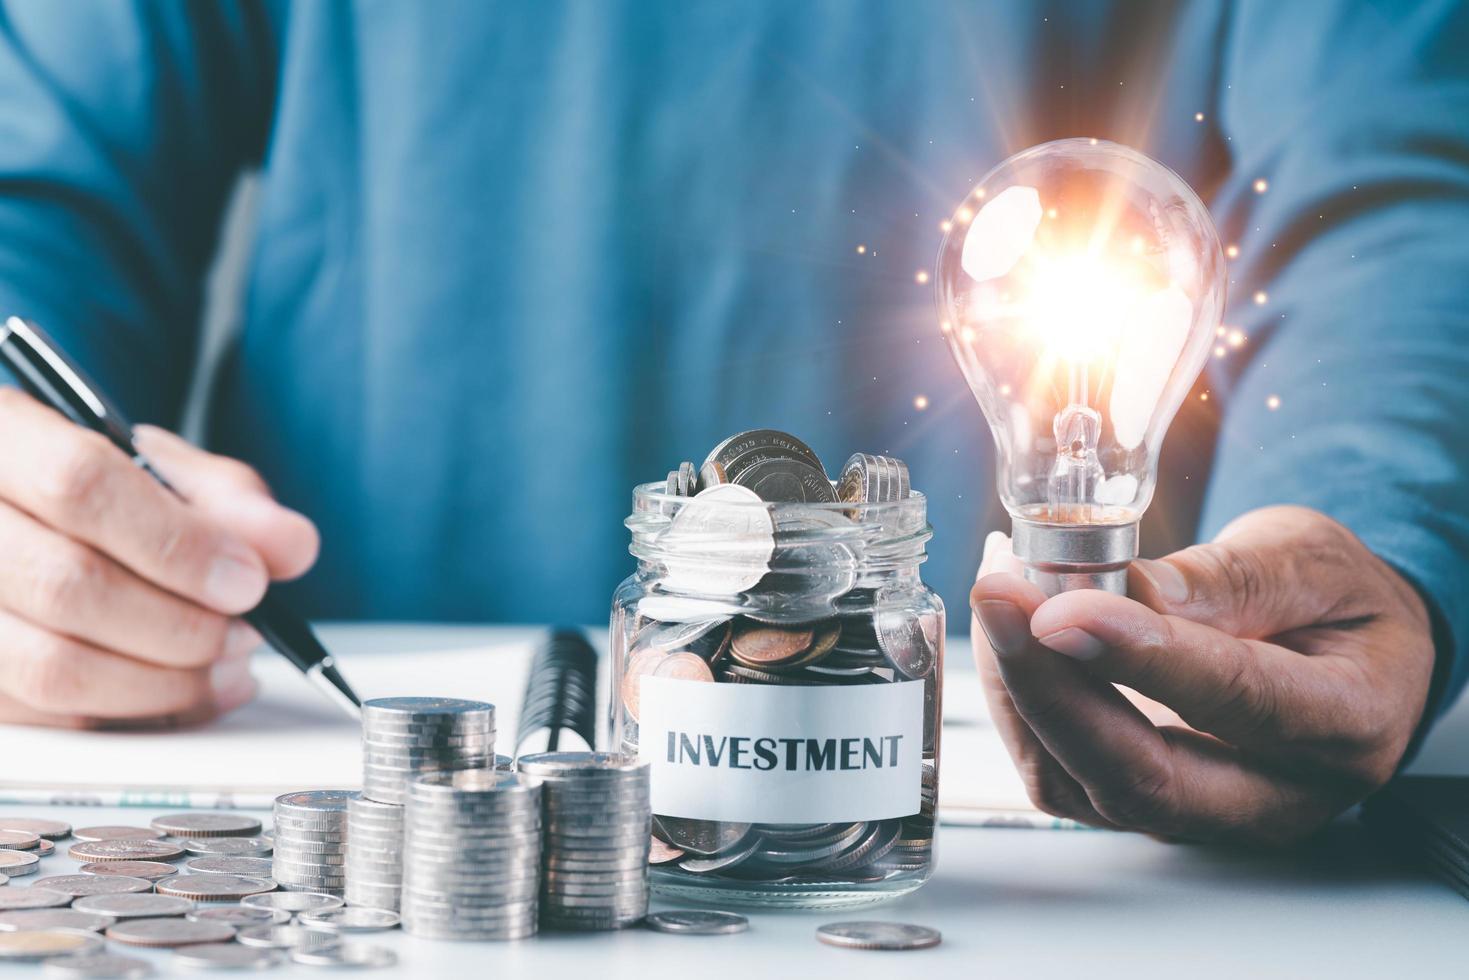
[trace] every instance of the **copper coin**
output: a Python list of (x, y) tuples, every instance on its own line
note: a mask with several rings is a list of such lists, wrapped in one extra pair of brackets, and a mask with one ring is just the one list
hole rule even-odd
[(162, 862), (134, 860), (119, 860), (83, 864), (77, 869), (80, 873), (98, 875), (119, 875), (155, 881), (178, 873), (179, 868)]
[(0, 876), (13, 877), (35, 873), (38, 869), (39, 857), (34, 853), (22, 851), (0, 849)]
[(155, 889), (161, 894), (193, 899), (201, 902), (224, 901), (237, 901), (247, 896), (273, 891), (276, 886), (274, 882), (259, 878), (227, 874), (206, 873), (202, 874), (182, 874), (159, 882)]
[(72, 834), (80, 841), (123, 840), (156, 840), (163, 835), (149, 828), (115, 825), (100, 826), (77, 828)]
[(736, 631), (732, 641), (730, 653), (735, 660), (750, 667), (767, 667), (788, 665), (799, 661), (806, 652), (811, 649), (815, 637), (812, 629), (785, 629), (771, 626), (749, 625)]
[(34, 852), (41, 857), (46, 857), (54, 853), (56, 848), (54, 843), (50, 840), (42, 838)]
[(624, 705), (630, 717), (635, 720), (639, 718), (640, 704), (640, 687), (642, 677), (651, 675), (655, 669), (669, 654), (660, 648), (647, 647), (632, 653), (626, 663), (620, 685), (620, 689)]
[(64, 907), (71, 903), (73, 896), (62, 891), (33, 886), (26, 888), (0, 888), (0, 910), (11, 910)]
[(66, 875), (43, 877), (34, 882), (30, 890), (42, 889), (63, 893), (71, 898), (100, 894), (110, 894), (151, 891), (153, 883), (148, 880), (119, 875), (70, 874)]
[(655, 666), (651, 676), (687, 681), (712, 683), (714, 679), (712, 671), (707, 662), (696, 654), (686, 651), (681, 651), (670, 654)]
[(183, 856), (184, 849), (174, 844), (156, 840), (112, 839), (114, 840), (86, 841), (72, 846), (68, 853), (71, 858), (86, 862), (115, 861), (167, 861)]
[(32, 832), (16, 830), (0, 830), (0, 849), (29, 850), (36, 848), (41, 840), (39, 835)]
[(656, 865), (670, 863), (686, 856), (684, 851), (664, 842), (654, 835), (651, 839), (648, 863)]
[(72, 831), (71, 825), (63, 821), (12, 816), (0, 816), (0, 829), (34, 833), (45, 839), (52, 840), (59, 840), (71, 835)]

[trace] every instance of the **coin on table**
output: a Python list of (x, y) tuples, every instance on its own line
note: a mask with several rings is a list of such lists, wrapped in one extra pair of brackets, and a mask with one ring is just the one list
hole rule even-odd
[(123, 920), (108, 928), (105, 934), (108, 939), (125, 944), (152, 947), (169, 947), (200, 943), (225, 942), (235, 937), (235, 928), (225, 923), (204, 921), (193, 921), (178, 917), (142, 918)]
[(226, 812), (186, 812), (157, 817), (150, 822), (152, 828), (160, 833), (182, 838), (247, 837), (258, 835), (262, 828), (260, 820), (250, 816)]
[(218, 906), (196, 909), (185, 914), (185, 918), (194, 921), (210, 921), (221, 922), (237, 927), (290, 922), (291, 912), (278, 909), (256, 908), (238, 905), (232, 906)]
[(121, 840), (154, 840), (164, 835), (149, 828), (120, 825), (104, 825), (79, 828), (73, 831), (73, 836), (82, 841)]
[(271, 892), (247, 896), (239, 901), (242, 906), (266, 909), (276, 909), (296, 913), (321, 909), (341, 907), (345, 904), (343, 899), (329, 894), (303, 891), (291, 891), (287, 892)]
[(48, 930), (25, 930), (0, 933), (0, 961), (37, 961), (55, 957), (102, 950), (105, 943), (94, 933), (81, 930), (52, 929)]
[(397, 962), (397, 955), (386, 947), (351, 942), (318, 947), (299, 947), (291, 950), (290, 955), (293, 962), (303, 965), (371, 969), (393, 967)]
[(199, 969), (232, 970), (261, 970), (273, 968), (282, 962), (281, 954), (275, 950), (223, 942), (191, 945), (177, 948), (172, 957), (174, 964)]
[(57, 907), (0, 912), (0, 931), (41, 930), (62, 928), (89, 931), (100, 931), (115, 922), (113, 916)]
[(142, 959), (98, 952), (67, 956), (49, 959), (44, 964), (43, 975), (58, 980), (140, 980), (154, 976), (154, 970), (151, 964)]
[(644, 921), (647, 926), (659, 932), (700, 935), (732, 934), (748, 930), (749, 922), (745, 916), (729, 912), (709, 910), (672, 910), (648, 914)]
[(41, 839), (40, 835), (31, 831), (0, 829), (0, 849), (30, 850), (37, 847)]
[(71, 835), (72, 831), (71, 825), (63, 821), (0, 815), (0, 829), (33, 833), (44, 839), (51, 840), (60, 840)]
[(184, 873), (157, 883), (157, 891), (161, 894), (202, 901), (235, 901), (258, 894), (272, 891), (276, 887), (274, 882), (260, 878), (228, 874), (194, 874)]
[(9, 877), (21, 876), (35, 873), (38, 869), (40, 859), (38, 855), (23, 851), (15, 851), (0, 849), (0, 874)]
[(335, 933), (302, 925), (286, 924), (250, 926), (240, 929), (236, 937), (237, 942), (249, 946), (276, 949), (288, 949), (334, 945), (341, 943), (341, 937)]
[(73, 874), (39, 878), (33, 884), (31, 890), (38, 888), (62, 893), (72, 898), (93, 895), (152, 891), (153, 883), (145, 879), (115, 875)]
[(297, 918), (302, 925), (332, 931), (350, 932), (387, 930), (397, 927), (400, 922), (399, 913), (390, 910), (359, 906), (304, 911)]
[(775, 526), (770, 512), (756, 492), (733, 483), (709, 488), (687, 502), (658, 540), (665, 563), (664, 588), (669, 591), (705, 595), (733, 595), (752, 589), (767, 573), (775, 548)]
[(61, 907), (69, 905), (73, 897), (61, 890), (54, 890), (33, 885), (27, 888), (17, 888), (0, 891), (0, 909), (4, 911)]
[(89, 862), (123, 860), (167, 861), (183, 856), (185, 850), (178, 845), (159, 840), (110, 839), (112, 840), (86, 841), (72, 846), (67, 854), (74, 859)]
[(263, 836), (246, 837), (192, 838), (183, 840), (181, 844), (188, 853), (194, 855), (214, 855), (259, 856), (270, 854), (273, 847), (273, 839)]
[(166, 895), (149, 893), (133, 893), (129, 894), (84, 896), (73, 902), (73, 909), (111, 916), (118, 919), (177, 916), (185, 914), (194, 908), (193, 902), (186, 899)]
[(270, 878), (272, 871), (273, 863), (270, 858), (253, 856), (211, 855), (190, 859), (185, 866), (189, 872), (199, 873), (240, 875), (261, 878)]
[(83, 864), (77, 869), (80, 873), (98, 875), (121, 875), (155, 881), (178, 873), (179, 868), (165, 863), (153, 861), (107, 861)]
[(51, 840), (42, 838), (32, 853), (36, 854), (40, 857), (47, 857), (55, 852), (56, 846)]
[(816, 934), (821, 942), (831, 945), (850, 948), (877, 950), (908, 950), (929, 948), (938, 945), (941, 941), (940, 931), (925, 926), (902, 923), (878, 921), (853, 921), (827, 924), (818, 928)]

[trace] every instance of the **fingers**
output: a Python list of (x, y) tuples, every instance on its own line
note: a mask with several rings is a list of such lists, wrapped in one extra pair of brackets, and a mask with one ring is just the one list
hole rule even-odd
[(268, 583), (266, 566), (258, 554), (237, 535), (222, 529), (164, 489), (101, 436), (67, 422), (60, 415), (20, 394), (0, 393), (0, 426), (6, 433), (7, 465), (0, 466), (0, 496), (66, 536), (94, 547), (141, 576), (172, 592), (229, 615), (244, 612), (258, 603)]
[(224, 652), (249, 650), (254, 633), (241, 622), (194, 604), (142, 580), (110, 558), (47, 527), (4, 503), (0, 505), (0, 606), (42, 628), (159, 665), (185, 668), (206, 666)]
[(1347, 702), (1355, 688), (1340, 683), (1332, 664), (1267, 642), (1239, 639), (1217, 629), (1175, 616), (1163, 616), (1130, 599), (1097, 591), (1080, 591), (1060, 594), (1040, 605), (1029, 625), (1041, 645), (1082, 666), (1089, 675), (1132, 688), (1171, 707), (1191, 726), (1243, 747), (1277, 751), (1294, 743), (1329, 737), (1341, 730), (1341, 719), (1354, 717), (1362, 706)]
[(249, 674), (248, 655), (229, 655), (208, 668), (176, 669), (144, 663), (47, 631), (11, 614), (0, 611), (0, 693), (18, 703), (38, 721), (69, 719), (75, 728), (78, 719), (122, 720), (196, 717), (203, 714), (232, 710), (251, 698), (256, 688)]
[(134, 432), (137, 445), (196, 510), (215, 523), (236, 533), (264, 559), (272, 579), (283, 580), (301, 576), (314, 564), (319, 550), (319, 535), (314, 524), (302, 514), (277, 504), (263, 480), (247, 464), (199, 449), (173, 433), (153, 426), (139, 425)]

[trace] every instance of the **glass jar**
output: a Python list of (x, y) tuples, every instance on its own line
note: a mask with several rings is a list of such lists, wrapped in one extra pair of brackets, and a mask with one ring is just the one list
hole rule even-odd
[(629, 526), (637, 569), (616, 591), (611, 618), (611, 743), (651, 764), (653, 813), (652, 885), (662, 896), (759, 906), (816, 908), (858, 905), (906, 894), (928, 880), (933, 868), (945, 613), (942, 602), (919, 578), (930, 533), (922, 494), (882, 503), (766, 503), (742, 487), (720, 484), (691, 497), (668, 493), (661, 482), (637, 486)]

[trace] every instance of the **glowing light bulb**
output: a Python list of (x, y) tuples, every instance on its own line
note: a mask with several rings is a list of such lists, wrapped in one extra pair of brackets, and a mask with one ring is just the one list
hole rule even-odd
[(1212, 351), (1225, 304), (1225, 256), (1208, 211), (1190, 187), (1168, 168), (1125, 146), (1094, 139), (1068, 139), (1033, 147), (1007, 159), (980, 181), (986, 193), (976, 209), (967, 195), (942, 243), (934, 277), (943, 333), (990, 426), (996, 443), (998, 494), (1012, 518), (1014, 548), (1029, 579), (1051, 594), (1077, 587), (1125, 592), (1127, 564), (1137, 555), (1137, 524), (1153, 496), (1163, 435)]

